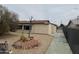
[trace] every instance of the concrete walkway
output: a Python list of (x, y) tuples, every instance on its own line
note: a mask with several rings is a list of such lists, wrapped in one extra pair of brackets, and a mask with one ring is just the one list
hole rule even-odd
[(51, 43), (46, 53), (47, 54), (72, 54), (72, 52), (66, 40), (62, 31), (61, 30), (59, 31), (58, 32), (54, 34), (54, 38)]

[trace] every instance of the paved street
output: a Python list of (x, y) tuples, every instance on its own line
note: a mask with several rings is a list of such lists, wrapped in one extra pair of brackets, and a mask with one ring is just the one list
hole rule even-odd
[(55, 36), (50, 45), (46, 53), (49, 54), (72, 54), (72, 52), (66, 40), (62, 31), (59, 31), (53, 35)]

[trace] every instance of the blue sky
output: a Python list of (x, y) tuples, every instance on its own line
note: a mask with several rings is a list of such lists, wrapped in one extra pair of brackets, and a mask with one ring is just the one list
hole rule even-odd
[(62, 21), (63, 24), (67, 24), (70, 19), (72, 19), (76, 18), (79, 14), (79, 5), (75, 4), (77, 5), (73, 4), (68, 5), (70, 4), (5, 4), (4, 6), (8, 8), (9, 10), (14, 12), (18, 14), (20, 20), (26, 20), (30, 18), (30, 16), (33, 16), (35, 20), (39, 20), (42, 19), (40, 20), (45, 19), (47, 20), (48, 19), (53, 23), (59, 25)]

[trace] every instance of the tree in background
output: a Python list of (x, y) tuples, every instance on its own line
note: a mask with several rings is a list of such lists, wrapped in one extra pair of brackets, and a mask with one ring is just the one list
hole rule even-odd
[(3, 34), (10, 31), (15, 31), (17, 26), (18, 18), (17, 14), (13, 13), (14, 12), (9, 12), (8, 9), (7, 9), (4, 7), (0, 5), (0, 34)]
[(11, 13), (10, 18), (9, 27), (10, 25), (10, 31), (16, 31), (18, 22), (18, 18), (17, 14), (13, 13)]

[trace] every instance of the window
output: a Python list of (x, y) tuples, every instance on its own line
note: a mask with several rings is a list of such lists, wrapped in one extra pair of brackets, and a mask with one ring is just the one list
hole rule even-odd
[(24, 25), (24, 30), (29, 30), (30, 28), (30, 26), (28, 25)]
[[(31, 26), (29, 25), (24, 25), (24, 30), (30, 30)], [(19, 24), (18, 29), (22, 29), (22, 25), (20, 25)]]

